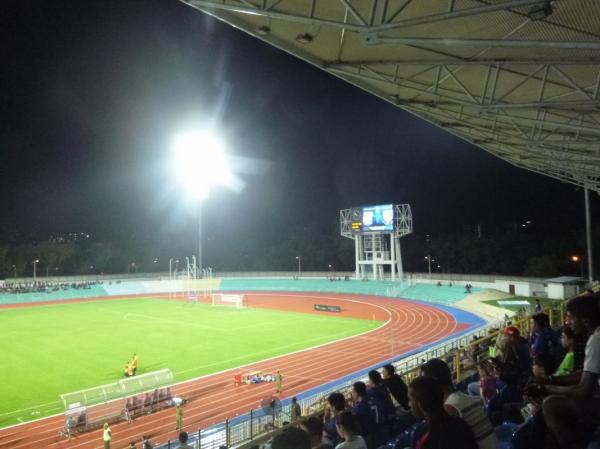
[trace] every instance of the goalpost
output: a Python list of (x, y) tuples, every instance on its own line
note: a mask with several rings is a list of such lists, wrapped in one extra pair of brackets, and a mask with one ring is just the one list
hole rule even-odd
[(211, 302), (212, 306), (225, 306), (232, 307), (240, 309), (246, 307), (244, 299), (244, 295), (240, 294), (218, 293), (212, 293), (211, 296)]

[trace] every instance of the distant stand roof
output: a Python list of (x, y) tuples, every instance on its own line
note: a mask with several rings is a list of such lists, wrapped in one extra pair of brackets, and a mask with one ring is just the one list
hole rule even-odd
[(580, 277), (568, 276), (562, 276), (558, 277), (544, 280), (545, 283), (553, 283), (566, 284), (579, 283), (586, 282), (586, 280)]
[(360, 0), (179, 0), (292, 54), (442, 128), (519, 167), (600, 192), (600, 0), (559, 1), (539, 0), (456, 0), (452, 1), (416, 0)]

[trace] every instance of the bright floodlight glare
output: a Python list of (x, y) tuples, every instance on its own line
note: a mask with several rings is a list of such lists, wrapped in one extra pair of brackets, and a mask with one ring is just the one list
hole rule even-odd
[(217, 185), (231, 186), (234, 182), (234, 178), (229, 166), (229, 162), (222, 143), (216, 136), (202, 132), (192, 132), (177, 136), (173, 146), (175, 170), (182, 182), (197, 199), (202, 199), (206, 198), (212, 186)]

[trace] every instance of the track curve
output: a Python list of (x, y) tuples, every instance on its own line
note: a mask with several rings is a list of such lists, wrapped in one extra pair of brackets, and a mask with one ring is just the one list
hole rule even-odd
[[(341, 294), (281, 293), (244, 293), (249, 307), (262, 307), (283, 310), (325, 314), (330, 312), (315, 312), (313, 306), (316, 302), (342, 306), (341, 316), (383, 321), (383, 325), (367, 333), (251, 364), (245, 368), (271, 372), (281, 369), (284, 377), (284, 390), (281, 397), (290, 397), (328, 382), (402, 355), (426, 345), (441, 341), (473, 325), (459, 322), (447, 311), (424, 303), (361, 295)], [(273, 384), (233, 386), (232, 376), (239, 368), (229, 370), (178, 384), (171, 389), (175, 394), (190, 399), (184, 410), (185, 431), (193, 432), (257, 408), (264, 397), (275, 392)], [(60, 415), (0, 430), (0, 449), (68, 448), (93, 449), (102, 448), (101, 431), (93, 431), (68, 440), (58, 438), (58, 433), (64, 423), (64, 417)], [(112, 447), (116, 449), (126, 448), (130, 441), (140, 442), (142, 435), (150, 435), (157, 444), (176, 437), (174, 409), (167, 409), (135, 420), (132, 424), (122, 423), (111, 426), (113, 433)]]

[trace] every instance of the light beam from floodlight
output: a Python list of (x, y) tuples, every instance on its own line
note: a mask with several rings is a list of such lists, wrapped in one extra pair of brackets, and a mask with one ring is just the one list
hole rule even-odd
[(202, 201), (206, 199), (212, 187), (218, 185), (235, 188), (236, 180), (230, 168), (228, 159), (222, 141), (212, 134), (207, 132), (192, 132), (180, 134), (176, 137), (173, 146), (175, 172), (183, 184), (197, 202), (198, 212), (198, 260), (197, 275), (199, 278), (202, 268)]

